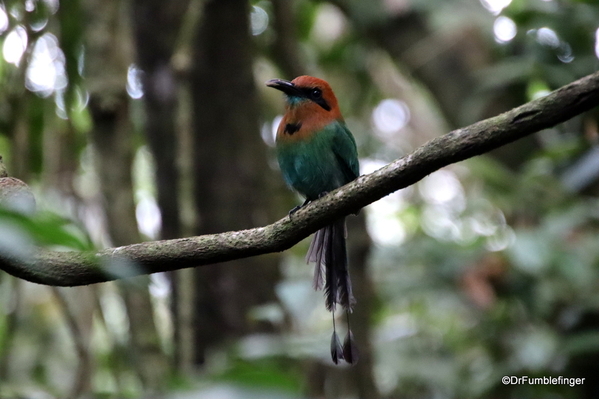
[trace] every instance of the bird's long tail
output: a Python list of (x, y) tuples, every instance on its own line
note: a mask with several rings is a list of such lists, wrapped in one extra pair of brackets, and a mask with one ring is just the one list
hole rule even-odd
[(334, 311), (336, 308), (336, 304), (340, 304), (347, 310), (351, 312), (353, 306), (356, 302), (352, 292), (352, 287), (348, 267), (348, 261), (346, 245), (346, 234), (345, 217), (323, 228), (316, 232), (311, 243), (306, 259), (309, 262), (315, 262), (315, 267), (313, 285), (316, 290), (324, 288), (326, 300), (326, 306), (329, 311)]
[[(313, 285), (316, 290), (324, 288), (327, 309), (333, 313), (333, 334), (331, 342), (331, 352), (332, 358), (335, 363), (342, 359), (351, 364), (356, 364), (358, 357), (357, 350), (353, 341), (353, 335), (349, 327), (349, 314), (356, 302), (354, 297), (349, 273), (346, 243), (346, 232), (345, 217), (315, 232), (306, 259), (309, 263), (314, 261), (315, 267)], [(336, 304), (340, 304), (347, 311), (348, 333), (342, 347), (336, 332), (335, 317)]]

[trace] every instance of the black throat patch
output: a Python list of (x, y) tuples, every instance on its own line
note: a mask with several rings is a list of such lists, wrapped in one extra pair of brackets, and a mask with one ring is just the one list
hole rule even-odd
[(296, 132), (299, 131), (302, 125), (301, 122), (297, 122), (299, 123), (287, 123), (285, 126), (284, 132), (288, 134), (292, 135)]

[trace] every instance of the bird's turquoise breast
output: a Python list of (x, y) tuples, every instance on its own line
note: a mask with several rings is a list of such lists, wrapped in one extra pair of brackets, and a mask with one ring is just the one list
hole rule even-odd
[[(338, 132), (333, 129), (327, 129), (302, 140), (287, 142), (277, 143), (277, 156), (282, 173), (287, 184), (310, 200), (316, 199), (322, 194), (333, 190), (347, 183), (355, 178), (352, 173), (348, 175), (344, 161), (335, 151), (335, 140), (339, 140)], [(357, 155), (352, 154), (355, 160), (357, 166)], [(346, 139), (341, 135), (342, 140)], [(355, 143), (353, 147), (355, 152)]]

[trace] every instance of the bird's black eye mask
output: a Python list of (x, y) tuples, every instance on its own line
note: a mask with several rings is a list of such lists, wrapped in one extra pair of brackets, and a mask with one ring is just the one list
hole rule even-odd
[(310, 88), (302, 88), (299, 90), (303, 93), (304, 97), (314, 102), (320, 106), (327, 111), (331, 111), (331, 108), (322, 95), (322, 89), (315, 87)]
[(323, 97), (322, 89), (318, 87), (299, 87), (289, 81), (278, 79), (273, 79), (266, 82), (267, 86), (274, 88), (283, 92), (287, 95), (287, 100), (290, 105), (295, 105), (305, 100), (313, 101), (327, 111), (331, 111), (331, 107)]

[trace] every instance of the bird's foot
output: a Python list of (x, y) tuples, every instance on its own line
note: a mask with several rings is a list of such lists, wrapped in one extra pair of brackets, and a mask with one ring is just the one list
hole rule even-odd
[(300, 205), (293, 207), (288, 213), (288, 216), (291, 218), (292, 215), (296, 213), (299, 209), (301, 209), (302, 206)]
[[(302, 205), (299, 205), (295, 207), (289, 211), (288, 216), (291, 218), (293, 214), (294, 214), (299, 210), (311, 202), (313, 200), (307, 199), (306, 199)], [(326, 192), (323, 192), (318, 195), (318, 199), (319, 199), (327, 195), (329, 193), (325, 191)]]
[(289, 218), (291, 218), (293, 214), (294, 214), (303, 207), (307, 205), (310, 201), (311, 200), (306, 199), (302, 205), (299, 205), (291, 209), (288, 214)]

